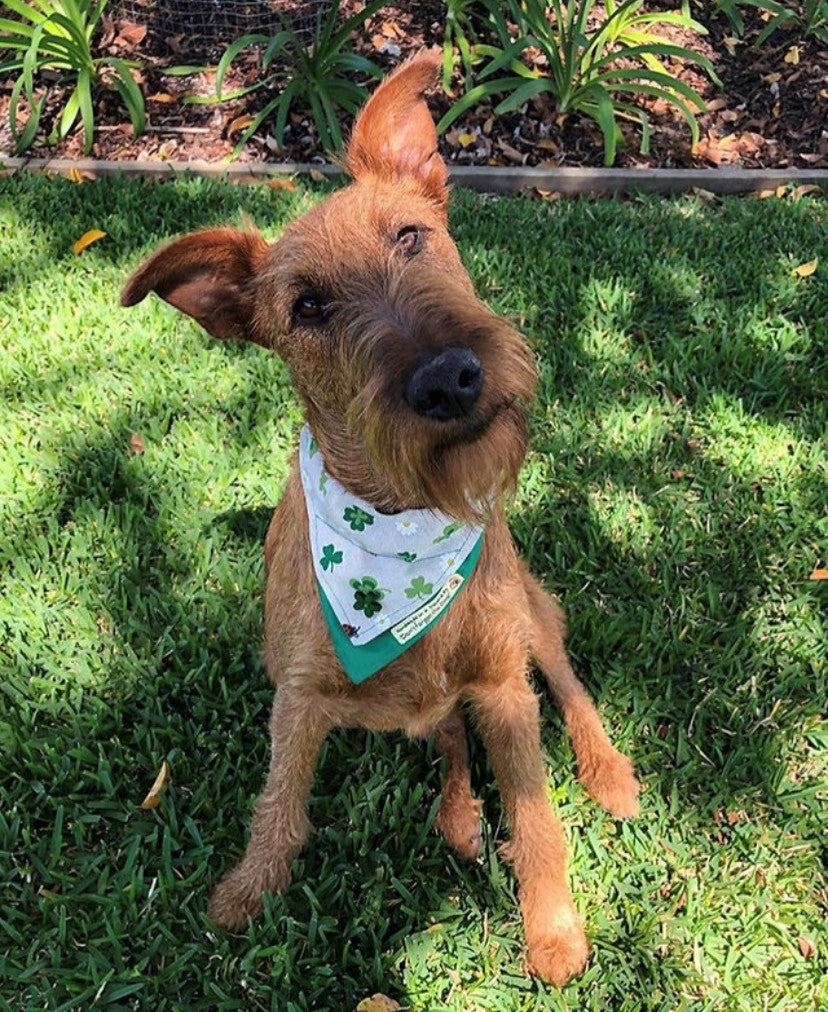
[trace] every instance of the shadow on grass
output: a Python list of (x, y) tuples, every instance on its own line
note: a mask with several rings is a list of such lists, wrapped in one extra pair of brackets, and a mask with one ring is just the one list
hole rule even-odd
[[(310, 808), (318, 833), (296, 864), (293, 885), (242, 938), (208, 938), (218, 969), (203, 970), (206, 895), (243, 849), (252, 805), (267, 768), (266, 716), (272, 696), (258, 664), (263, 584), (261, 545), (272, 507), (259, 504), (218, 510), (194, 504), (191, 522), (171, 519), (168, 508), (180, 493), (174, 460), (160, 470), (126, 454), (137, 409), (111, 412), (91, 433), (52, 448), (61, 461), (57, 488), (33, 513), (55, 517), (51, 527), (19, 517), (2, 555), (7, 566), (42, 563), (40, 537), (57, 538), (88, 589), (90, 614), (102, 616), (100, 665), (112, 665), (103, 705), (21, 715), (21, 749), (12, 758), (21, 808), (35, 812), (24, 847), (37, 874), (17, 883), (14, 906), (39, 910), (54, 952), (41, 940), (28, 965), (56, 986), (70, 977), (59, 903), (51, 908), (37, 899), (37, 884), (57, 885), (93, 958), (95, 986), (113, 968), (118, 980), (130, 980), (126, 967), (210, 1005), (239, 1007), (238, 979), (250, 980), (265, 995), (274, 983), (314, 1008), (344, 1008), (356, 996), (403, 985), (400, 966), (425, 967), (433, 953), (466, 944), (470, 963), (492, 969), (491, 939), (472, 940), (489, 910), (504, 921), (517, 919), (512, 880), (493, 856), (501, 810), (482, 749), (473, 748), (473, 771), (491, 829), (484, 864), (460, 868), (431, 831), (439, 779), (431, 748), (359, 732), (337, 732), (326, 743)], [(535, 457), (551, 463), (542, 488), (517, 504), (511, 521), (532, 566), (563, 592), (577, 665), (635, 758), (651, 792), (666, 802), (677, 794), (700, 822), (716, 808), (791, 807), (783, 796), (787, 745), (815, 704), (806, 660), (776, 684), (789, 644), (770, 641), (752, 609), (792, 573), (779, 530), (766, 527), (768, 511), (811, 516), (820, 497), (820, 474), (762, 480), (699, 441), (698, 420), (739, 399), (748, 417), (790, 430), (792, 440), (819, 439), (825, 379), (817, 347), (763, 345), (740, 337), (741, 319), (705, 345), (699, 336), (717, 302), (662, 268), (669, 242), (651, 249), (652, 270), (644, 279), (614, 252), (571, 268), (590, 239), (590, 223), (545, 211), (535, 266), (557, 242), (555, 273), (519, 277), (535, 209), (517, 202), (513, 230), (487, 228), (486, 204), (473, 222), (465, 197), (458, 210), (460, 236), (483, 274), (494, 256), (496, 302), (537, 333), (544, 362), (544, 399), (535, 417)], [(118, 266), (146, 248), (146, 220), (134, 185), (66, 187), (31, 213), (67, 218), (46, 246), (5, 274), (6, 295), (55, 262), (86, 227), (105, 227), (116, 242), (98, 254)], [(167, 183), (164, 218), (151, 228), (166, 235), (236, 219), (239, 206), (261, 219), (277, 205), (285, 220), (300, 204), (259, 190), (227, 190)], [(721, 290), (737, 285), (746, 319), (768, 304), (767, 284), (781, 285), (785, 315), (823, 323), (813, 289), (788, 287), (784, 204), (770, 212), (777, 243), (768, 275), (740, 276), (737, 250), (724, 250)], [(628, 986), (670, 992), (690, 971), (660, 951), (660, 923), (644, 919), (601, 927), (604, 947), (623, 941)], [(635, 423), (667, 399), (666, 427), (642, 447), (603, 437), (593, 417), (621, 404)], [(547, 701), (545, 741), (558, 790), (570, 788), (574, 759)], [(709, 226), (677, 211), (665, 212), (664, 229), (680, 227), (688, 271), (711, 241)], [(76, 362), (7, 391), (19, 402), (40, 400), (78, 374)], [(163, 756), (172, 764), (172, 785), (156, 813), (136, 807)], [(611, 363), (602, 362), (582, 336), (595, 327), (627, 336)], [(269, 393), (243, 383), (218, 409), (232, 416), (266, 401)], [(41, 679), (48, 641), (26, 647), (20, 632), (20, 658), (28, 680)], [(638, 541), (615, 524), (616, 507), (652, 518), (652, 531)], [(605, 828), (607, 820), (575, 790), (564, 816)], [(73, 736), (73, 755), (49, 755), (45, 744), (68, 733)], [(162, 398), (139, 405), (142, 416), (164, 416), (170, 406)], [(517, 966), (521, 950), (513, 934), (496, 940)], [(237, 426), (227, 438), (254, 447), (252, 427)], [(100, 926), (101, 897), (115, 893), (106, 929)], [(57, 810), (67, 812), (65, 842), (54, 837)], [(107, 524), (114, 550), (96, 540), (95, 524)], [(60, 663), (77, 661), (63, 643), (53, 645)], [(798, 519), (794, 564), (805, 563)], [(230, 358), (251, 354), (225, 345), (214, 353)], [(73, 560), (68, 546), (78, 536), (84, 552)], [(770, 697), (750, 685), (766, 677)], [(599, 231), (606, 209), (593, 205)], [(768, 557), (779, 574), (769, 584)]]

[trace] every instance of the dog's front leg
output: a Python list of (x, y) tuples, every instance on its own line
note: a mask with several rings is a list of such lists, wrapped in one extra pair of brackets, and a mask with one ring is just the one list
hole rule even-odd
[(472, 795), (470, 779), (468, 744), (463, 711), (458, 704), (446, 718), (436, 726), (434, 733), (436, 750), (445, 760), (440, 806), (435, 821), (436, 828), (461, 857), (471, 860), (479, 856), (482, 840), (480, 825), (480, 814), (481, 802)]
[(221, 927), (237, 927), (262, 910), (262, 892), (279, 892), (289, 884), (292, 861), (308, 837), (310, 825), (305, 809), (321, 745), (331, 725), (320, 711), (319, 704), (288, 681), (278, 688), (270, 721), (271, 757), (267, 782), (257, 804), (251, 827), (251, 837), (244, 856), (237, 866), (222, 879), (211, 897), (209, 913), (214, 922)]
[(514, 863), (528, 949), (528, 967), (531, 972), (559, 986), (583, 970), (590, 949), (568, 888), (565, 873), (565, 846), (561, 824), (553, 815), (547, 796), (546, 772), (540, 742), (539, 705), (523, 670), (515, 664), (515, 674), (500, 682), (484, 681), (473, 686), (471, 697), (509, 821), (511, 838), (502, 853)]

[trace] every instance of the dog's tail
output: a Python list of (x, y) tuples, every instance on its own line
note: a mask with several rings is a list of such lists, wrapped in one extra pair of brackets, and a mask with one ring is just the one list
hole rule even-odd
[(532, 617), (531, 636), (531, 651), (535, 662), (545, 678), (562, 712), (578, 762), (578, 777), (588, 794), (618, 819), (637, 815), (639, 809), (638, 796), (639, 789), (630, 761), (615, 750), (605, 732), (599, 716), (585, 688), (573, 671), (565, 649), (566, 628), (563, 612), (524, 566), (522, 575)]

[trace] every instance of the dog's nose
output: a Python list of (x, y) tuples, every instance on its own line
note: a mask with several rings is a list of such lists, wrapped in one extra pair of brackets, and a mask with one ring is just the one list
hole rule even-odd
[(483, 370), (480, 360), (468, 347), (451, 346), (421, 361), (408, 378), (405, 390), (405, 400), (419, 415), (441, 421), (460, 417), (469, 413), (481, 394), (483, 382)]

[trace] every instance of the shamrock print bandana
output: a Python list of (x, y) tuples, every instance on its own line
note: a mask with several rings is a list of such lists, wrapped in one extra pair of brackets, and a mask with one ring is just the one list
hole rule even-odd
[(439, 512), (415, 509), (387, 516), (349, 492), (328, 473), (308, 426), (304, 426), (300, 438), (300, 471), (307, 508), (313, 564), (318, 583), (322, 607), (338, 657), (351, 681), (358, 683), (378, 671), (420, 638), (445, 612), (472, 572), (482, 546), (482, 526), (461, 523)]

